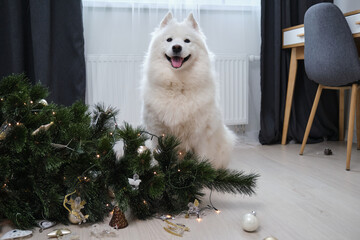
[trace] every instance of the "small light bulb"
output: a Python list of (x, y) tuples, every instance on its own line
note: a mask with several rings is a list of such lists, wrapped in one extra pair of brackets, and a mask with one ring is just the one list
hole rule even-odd
[(154, 175), (158, 174), (156, 173), (158, 172), (154, 171)]
[(146, 200), (143, 200), (143, 203), (146, 204), (147, 204)]
[(198, 222), (201, 222), (202, 220), (199, 216), (197, 219)]
[(222, 211), (219, 210), (214, 211), (218, 214)]
[(162, 137), (165, 137), (165, 134), (163, 132)]
[(52, 114), (55, 115), (57, 113), (53, 111)]
[(106, 204), (106, 207), (110, 206), (108, 205), (110, 204)]
[(179, 172), (182, 170), (178, 169), (178, 173)]
[(18, 123), (17, 121), (16, 125), (20, 125), (19, 121)]
[(182, 152), (179, 152), (179, 155), (182, 155)]
[(33, 104), (33, 101), (30, 101), (31, 104)]
[(11, 123), (9, 123), (8, 126), (11, 126)]
[(98, 158), (100, 158), (100, 155), (98, 154), (95, 156)]
[(111, 133), (110, 131), (110, 135), (113, 135), (112, 131)]
[(27, 105), (25, 101), (24, 104), (25, 105)]

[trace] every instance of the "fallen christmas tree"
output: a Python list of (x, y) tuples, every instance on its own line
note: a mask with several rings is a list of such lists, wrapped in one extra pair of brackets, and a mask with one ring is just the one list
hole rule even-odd
[[(172, 136), (154, 136), (141, 128), (133, 128), (128, 124), (118, 127), (116, 121), (116, 110), (97, 105), (91, 115), (88, 111), (88, 106), (77, 101), (70, 108), (46, 103), (47, 90), (39, 84), (31, 85), (24, 75), (12, 75), (1, 79), (0, 85), (0, 217), (10, 219), (18, 228), (32, 228), (38, 219), (46, 219), (65, 223), (70, 220), (71, 212), (67, 205), (81, 200), (81, 208), (82, 220), (92, 222), (101, 221), (117, 205), (121, 211), (125, 211), (130, 208), (137, 218), (145, 219), (157, 213), (175, 213), (186, 209), (188, 203), (204, 196), (202, 189), (207, 188), (226, 193), (253, 194), (258, 174), (245, 174), (239, 171), (223, 169), (215, 170), (208, 162), (189, 152), (181, 154), (177, 151), (178, 140)], [(150, 136), (158, 139), (158, 146), (152, 151), (145, 147), (145, 142)], [(117, 158), (113, 148), (117, 141), (124, 141), (124, 154)], [(108, 195), (109, 189), (115, 194), (115, 202)]]

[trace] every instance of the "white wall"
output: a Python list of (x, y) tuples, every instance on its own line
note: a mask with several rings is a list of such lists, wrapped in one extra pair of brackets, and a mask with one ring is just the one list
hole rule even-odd
[(338, 6), (344, 14), (345, 13), (350, 12), (356, 10), (360, 10), (360, 1), (358, 0), (334, 0), (334, 4)]
[[(85, 50), (86, 54), (126, 54), (145, 55), (151, 37), (151, 33), (168, 11), (167, 9), (150, 10), (126, 8), (122, 7), (94, 7), (84, 6), (83, 14), (84, 22)], [(249, 8), (244, 9), (226, 10), (201, 10), (200, 15), (195, 14), (202, 30), (206, 36), (209, 49), (215, 54), (224, 54), (233, 55), (247, 53), (245, 54), (259, 56), (260, 54), (260, 8), (257, 9), (257, 14), (253, 14)], [(246, 127), (246, 132), (257, 136), (260, 129), (260, 61), (250, 62), (249, 77), (249, 123)], [(175, 12), (175, 16), (182, 20), (187, 14), (179, 13)]]
[[(84, 19), (84, 32), (86, 43), (86, 54), (144, 54), (150, 41), (151, 33), (168, 11), (167, 9), (159, 9), (155, 14), (145, 10), (140, 10), (134, 17), (132, 8), (120, 8), (84, 7), (83, 15)], [(246, 53), (255, 55), (259, 55), (260, 51), (260, 18), (252, 20), (250, 16), (250, 12), (246, 10), (238, 10), (234, 11), (226, 10), (222, 11), (210, 10), (201, 11), (200, 26), (207, 38), (207, 43), (210, 50), (215, 53), (222, 54), (229, 54)]]

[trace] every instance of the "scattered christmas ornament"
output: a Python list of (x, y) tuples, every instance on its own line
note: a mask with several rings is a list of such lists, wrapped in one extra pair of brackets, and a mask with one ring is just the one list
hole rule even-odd
[(37, 221), (37, 223), (40, 228), (39, 232), (40, 231), (41, 232), (46, 229), (50, 228), (56, 225), (58, 223), (54, 222), (53, 222), (45, 220), (39, 220), (41, 221)]
[(13, 230), (12, 230), (4, 234), (1, 238), (1, 240), (5, 240), (21, 238), (27, 237), (31, 235), (32, 235), (33, 232), (29, 230), (23, 230), (15, 229)]
[(102, 239), (112, 237), (117, 237), (116, 233), (113, 230), (112, 232), (112, 228), (109, 227), (104, 229), (105, 228), (101, 227), (97, 224), (93, 224), (91, 228), (91, 235), (98, 239)]
[(120, 140), (116, 142), (114, 149), (116, 153), (116, 158), (118, 162), (123, 156), (124, 154), (124, 142), (121, 140)]
[(194, 202), (195, 203), (189, 202), (187, 206), (188, 206), (188, 209), (189, 207), (187, 214), (186, 212), (185, 218), (189, 218), (190, 216), (191, 215), (196, 214), (199, 220), (200, 216), (199, 213), (200, 211), (199, 206), (199, 202), (196, 198), (194, 201)]
[(123, 212), (116, 206), (113, 211), (113, 215), (111, 220), (110, 221), (109, 225), (112, 227), (116, 229), (120, 229), (124, 228), (128, 226), (128, 223)]
[(276, 237), (270, 236), (263, 239), (264, 240), (278, 240)]
[(243, 216), (242, 221), (242, 226), (243, 230), (247, 231), (248, 232), (252, 232), (257, 230), (259, 226), (259, 224), (258, 220), (256, 216), (256, 212), (254, 211), (250, 212), (252, 213), (248, 213)]
[(173, 219), (171, 220), (175, 219), (173, 216), (168, 214), (169, 215), (161, 215), (159, 218), (164, 221), (169, 219)]
[(114, 199), (115, 198), (115, 194), (113, 188), (112, 187), (108, 187), (108, 195), (109, 197)]
[(190, 229), (189, 228), (182, 224), (176, 223), (176, 224), (169, 221), (167, 220), (163, 220), (168, 224), (165, 228), (164, 226), (164, 230), (171, 234), (175, 235), (176, 236), (182, 237), (184, 232), (184, 231), (188, 231), (189, 233)]
[[(89, 216), (90, 215), (84, 215), (81, 213), (81, 209), (83, 209), (86, 203), (83, 199), (82, 201), (80, 196), (76, 197), (74, 201), (74, 199), (70, 198), (70, 200), (66, 199), (73, 194), (76, 193), (76, 189), (75, 191), (65, 196), (64, 200), (63, 205), (69, 212), (69, 214), (68, 218), (71, 223), (76, 224), (80, 224), (84, 222), (85, 223)], [(68, 204), (71, 206), (71, 210), (65, 205)]]
[(63, 229), (57, 229), (47, 234), (48, 237), (51, 238), (58, 238), (65, 235), (71, 234), (71, 231), (69, 229), (65, 228)]
[(7, 136), (7, 134), (11, 131), (12, 127), (12, 125), (6, 121), (1, 125), (0, 130), (0, 140), (4, 140)]
[(45, 99), (41, 99), (41, 101), (40, 99), (38, 103), (44, 106), (47, 106), (48, 104), (48, 103)]
[(141, 181), (139, 178), (139, 175), (135, 173), (133, 176), (133, 178), (128, 178), (129, 183), (135, 191), (136, 190), (137, 190)]
[(331, 149), (327, 148), (324, 150), (324, 154), (327, 155), (332, 155), (333, 154)]
[(41, 130), (46, 131), (55, 123), (53, 122), (48, 123), (50, 124), (42, 125), (37, 129), (32, 132), (32, 135), (34, 135), (38, 134)]
[(141, 146), (137, 149), (137, 153), (140, 154), (141, 154), (148, 149), (146, 146)]
[(71, 139), (68, 143), (67, 145), (59, 144), (55, 143), (51, 143), (50, 145), (55, 148), (61, 149), (66, 148), (72, 151), (76, 151), (75, 150), (69, 147), (69, 145), (72, 141), (74, 139)]

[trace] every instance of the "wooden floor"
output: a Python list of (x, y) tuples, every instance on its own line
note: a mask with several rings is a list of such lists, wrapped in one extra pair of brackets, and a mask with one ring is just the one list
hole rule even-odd
[[(243, 140), (236, 148), (230, 168), (260, 173), (256, 195), (249, 197), (237, 195), (212, 193), (212, 203), (222, 211), (219, 215), (211, 211), (207, 211), (201, 223), (197, 222), (194, 218), (186, 219), (182, 216), (178, 216), (174, 222), (183, 223), (192, 230), (184, 233), (183, 239), (248, 239), (259, 240), (271, 235), (276, 237), (280, 240), (355, 240), (360, 238), (360, 152), (353, 146), (351, 165), (351, 171), (345, 171), (346, 153), (346, 147), (345, 142), (331, 142), (306, 145), (303, 157), (299, 155), (300, 144), (262, 146), (257, 143), (250, 143)], [(65, 239), (137, 239), (141, 240), (152, 239), (180, 239), (163, 230), (165, 223), (158, 219), (143, 221), (133, 219), (130, 214), (126, 212), (129, 223), (127, 228), (119, 230), (114, 230), (116, 237), (109, 237), (97, 238), (91, 234), (92, 224), (86, 224), (79, 226), (67, 226), (73, 231), (72, 235)], [(256, 210), (260, 225), (259, 229), (252, 233), (244, 232), (241, 227), (242, 216), (252, 210)], [(59, 226), (40, 233), (36, 228), (32, 239), (47, 239), (46, 234)], [(3, 223), (0, 236), (12, 228), (8, 225)], [(333, 152), (333, 156), (325, 156), (322, 151), (326, 148), (330, 148)], [(109, 218), (104, 223), (100, 223), (100, 228), (107, 229)], [(208, 193), (203, 203), (208, 204)]]

